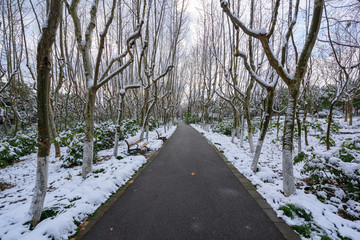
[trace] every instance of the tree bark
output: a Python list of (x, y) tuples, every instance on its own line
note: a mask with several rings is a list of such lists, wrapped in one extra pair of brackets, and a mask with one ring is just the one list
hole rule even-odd
[(94, 136), (94, 114), (95, 106), (96, 90), (93, 88), (89, 88), (86, 94), (86, 98), (85, 115), (85, 135), (83, 151), (82, 175), (83, 179), (85, 179), (88, 174), (92, 172), (93, 162)]
[(302, 150), (302, 136), (301, 123), (299, 115), (299, 110), (297, 110), (296, 113), (296, 119), (298, 134), (298, 152), (299, 154)]
[(52, 46), (55, 41), (57, 29), (60, 17), (62, 5), (62, 1), (57, 1), (51, 1), (50, 10), (46, 22), (48, 23), (43, 26), (41, 37), (38, 43), (37, 54), (37, 97), (38, 119), (38, 147), (37, 164), (35, 188), (34, 187), (32, 200), (29, 212), (30, 212), (32, 219), (32, 226), (35, 226), (39, 223), (47, 190), (48, 174), (48, 162), (51, 143), (50, 139), (49, 118), (49, 96), (50, 74), (51, 65), (50, 56)]
[(49, 125), (51, 130), (51, 134), (53, 139), (55, 150), (55, 156), (56, 158), (60, 157), (61, 153), (60, 152), (60, 145), (58, 141), (56, 139), (58, 135), (57, 132), (54, 120), (54, 112), (53, 112), (51, 104), (49, 104)]
[(288, 106), (286, 110), (286, 113), (284, 127), (283, 145), (282, 158), (283, 184), (284, 196), (289, 196), (296, 192), (295, 185), (295, 181), (293, 171), (293, 140), (294, 130), (296, 106), (298, 95), (298, 88), (295, 86), (289, 86), (289, 90), (290, 94)]
[(116, 130), (114, 146), (113, 156), (116, 157), (117, 157), (118, 151), (118, 144), (121, 132), (121, 128), (122, 112), (123, 107), (124, 103), (123, 103), (124, 101), (123, 96), (125, 95), (120, 93), (119, 105), (118, 114), (116, 122)]
[(330, 150), (330, 135), (332, 119), (333, 114), (333, 110), (334, 104), (330, 104), (329, 109), (328, 121), (326, 135), (326, 146), (327, 150)]
[(257, 172), (257, 167), (263, 144), (266, 134), (268, 127), (272, 117), (273, 111), (273, 105), (274, 93), (274, 89), (268, 91), (266, 114), (262, 125), (261, 131), (257, 144), (254, 157), (252, 163), (251, 167), (252, 171)]

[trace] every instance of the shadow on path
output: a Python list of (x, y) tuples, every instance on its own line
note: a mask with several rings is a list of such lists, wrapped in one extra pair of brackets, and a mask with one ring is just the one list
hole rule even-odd
[(196, 130), (180, 122), (177, 130), (163, 149), (127, 190), (86, 235), (84, 239), (126, 239), (137, 240), (141, 239), (170, 240), (177, 239), (181, 240), (196, 239), (254, 239), (280, 240), (285, 238), (266, 215), (226, 165), (216, 152)]

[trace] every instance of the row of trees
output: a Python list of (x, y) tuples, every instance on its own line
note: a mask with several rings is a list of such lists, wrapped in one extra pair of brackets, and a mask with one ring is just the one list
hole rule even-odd
[[(86, 1), (75, 0), (61, 1), (3, 0), (1, 4), (0, 37), (0, 119), (2, 135), (14, 135), (34, 124), (37, 118), (39, 136), (37, 182), (31, 207), (34, 226), (39, 221), (47, 185), (47, 169), (50, 146), (53, 141), (59, 157), (61, 149), (55, 139), (59, 131), (67, 130), (80, 121), (85, 121), (85, 136), (82, 175), (84, 179), (92, 171), (94, 140), (94, 122), (111, 120), (117, 124), (114, 152), (116, 157), (121, 120), (127, 118), (137, 119), (141, 127), (141, 139), (146, 134), (151, 116), (163, 124), (170, 122), (184, 110), (208, 125), (214, 118), (221, 120), (230, 116), (234, 123), (234, 131), (243, 146), (246, 134), (250, 150), (254, 155), (252, 170), (257, 172), (257, 165), (268, 127), (274, 115), (286, 117), (283, 135), (283, 161), (284, 193), (287, 197), (295, 192), (292, 164), (294, 140), (294, 128), (298, 129), (298, 152), (302, 149), (302, 132), (307, 145), (307, 116), (316, 117), (321, 108), (325, 108), (328, 119), (327, 143), (329, 149), (330, 129), (334, 109), (342, 108), (345, 120), (351, 125), (354, 108), (359, 108), (360, 79), (359, 6), (356, 0), (337, 1), (311, 0), (234, 1), (200, 0), (196, 7), (199, 16), (194, 35), (189, 36), (189, 16), (186, 12), (188, 1), (172, 0), (168, 1), (156, 0), (93, 0), (91, 5)], [(251, 130), (254, 116), (261, 118), (261, 131), (256, 142)]]
[[(261, 149), (271, 120), (274, 115), (285, 116), (283, 138), (283, 163), (284, 193), (287, 197), (295, 192), (295, 185), (293, 173), (293, 163), (294, 129), (296, 128), (299, 134), (297, 143), (298, 151), (302, 152), (302, 131), (307, 144), (307, 116), (315, 117), (324, 113), (328, 119), (326, 139), (327, 148), (330, 149), (330, 128), (332, 121), (334, 108), (340, 108), (344, 114), (344, 120), (352, 124), (352, 115), (358, 106), (360, 97), (360, 49), (359, 6), (357, 1), (344, 1), (340, 2), (319, 0), (293, 1), (250, 1), (249, 5), (242, 1), (213, 1), (201, 1), (199, 24), (197, 43), (193, 48), (194, 55), (193, 64), (188, 69), (189, 76), (196, 76), (188, 81), (187, 104), (188, 115), (192, 114), (205, 123), (211, 122), (210, 112), (213, 118), (220, 119), (229, 116), (233, 119), (234, 127), (242, 145), (246, 130), (250, 150), (254, 155), (251, 169), (256, 172)], [(252, 130), (252, 122), (255, 115), (261, 118), (261, 130), (255, 146)], [(323, 113), (318, 113), (323, 108)]]
[(56, 140), (59, 131), (65, 130), (81, 121), (85, 121), (85, 135), (82, 171), (84, 180), (92, 170), (94, 145), (94, 121), (113, 120), (117, 125), (116, 142), (113, 154), (117, 155), (117, 143), (119, 138), (121, 121), (125, 118), (136, 118), (140, 122), (143, 137), (148, 129), (150, 115), (163, 124), (170, 123), (179, 112), (184, 85), (180, 80), (184, 68), (180, 63), (184, 60), (185, 52), (182, 42), (187, 31), (186, 1), (132, 0), (94, 0), (91, 5), (86, 1), (74, 0), (68, 1), (48, 0), (44, 1), (4, 0), (1, 4), (0, 38), (1, 44), (0, 70), (1, 74), (0, 98), (2, 135), (14, 135), (32, 125), (38, 120), (38, 157), (36, 185), (30, 210), (33, 227), (39, 222), (47, 187), (49, 153), (52, 141), (56, 148), (56, 156), (60, 157), (60, 148)]

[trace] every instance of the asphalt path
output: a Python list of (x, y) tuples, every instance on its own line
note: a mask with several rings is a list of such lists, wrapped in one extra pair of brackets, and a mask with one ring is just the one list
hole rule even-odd
[(168, 240), (179, 239), (183, 240), (198, 239), (251, 239), (282, 240), (283, 236), (226, 165), (216, 152), (196, 130), (184, 124), (180, 123), (175, 133), (168, 143), (127, 190), (84, 237), (88, 240), (121, 239), (142, 240), (140, 239)]

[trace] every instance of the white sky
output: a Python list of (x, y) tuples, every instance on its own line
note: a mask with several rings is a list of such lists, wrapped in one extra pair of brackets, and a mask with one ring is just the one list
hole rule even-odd
[(198, 10), (195, 8), (197, 8), (201, 7), (201, 3), (200, 0), (188, 0), (188, 5), (187, 12), (189, 13), (190, 17), (190, 22), (189, 24), (190, 30), (187, 41), (188, 41), (188, 44), (190, 47), (195, 44), (195, 38), (197, 29), (196, 28), (198, 18), (199, 14)]

